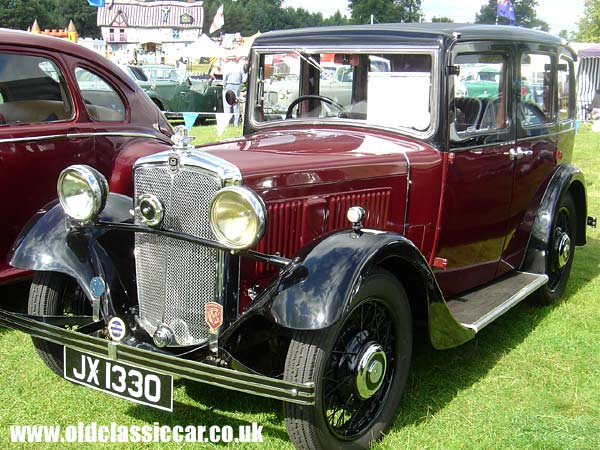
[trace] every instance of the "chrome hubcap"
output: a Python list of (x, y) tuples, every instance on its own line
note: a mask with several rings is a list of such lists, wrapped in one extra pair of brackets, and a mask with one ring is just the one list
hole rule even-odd
[(559, 233), (557, 240), (557, 260), (558, 266), (562, 269), (566, 265), (569, 260), (571, 253), (571, 241), (569, 235), (566, 233)]
[(356, 391), (359, 397), (364, 400), (368, 399), (376, 393), (382, 385), (387, 366), (387, 360), (386, 355), (382, 347), (376, 343), (368, 343), (360, 356), (356, 371), (356, 376), (355, 381)]

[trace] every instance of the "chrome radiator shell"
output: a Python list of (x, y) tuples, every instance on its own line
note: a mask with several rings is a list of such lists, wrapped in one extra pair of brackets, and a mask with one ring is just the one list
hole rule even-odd
[[(140, 325), (151, 337), (160, 326), (166, 326), (173, 332), (174, 340), (169, 346), (184, 346), (205, 344), (211, 337), (209, 327), (205, 320), (205, 305), (210, 302), (224, 303), (224, 255), (221, 251), (156, 234), (135, 233), (135, 253)], [(228, 162), (209, 154), (193, 150), (186, 152), (167, 152), (139, 159), (134, 168), (134, 198), (138, 199), (142, 194), (151, 194), (159, 198), (164, 208), (164, 217), (160, 227), (172, 231), (181, 232), (208, 239), (215, 240), (209, 224), (209, 209), (211, 201), (218, 190), (229, 185), (242, 184), (239, 170)], [(140, 217), (136, 216), (136, 222), (140, 222)]]

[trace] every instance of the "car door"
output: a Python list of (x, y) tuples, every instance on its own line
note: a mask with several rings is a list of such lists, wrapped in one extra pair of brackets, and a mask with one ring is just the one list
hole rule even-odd
[(573, 83), (573, 64), (571, 60), (563, 56), (558, 64), (558, 54), (554, 48), (535, 44), (521, 44), (518, 48), (517, 58), (519, 62), (517, 73), (520, 88), (517, 98), (516, 110), (517, 128), (517, 143), (515, 149), (515, 168), (509, 228), (502, 260), (503, 264), (499, 268), (499, 274), (506, 271), (520, 266), (537, 208), (556, 165), (561, 162), (562, 157), (561, 148), (571, 148), (570, 145), (560, 145), (562, 139), (573, 135), (561, 132), (574, 128), (574, 109), (568, 103), (568, 92), (566, 105), (559, 104), (557, 93), (559, 71), (566, 83)]
[[(443, 270), (437, 270), (436, 276), (445, 295), (452, 295), (488, 282), (495, 277), (504, 246), (506, 230), (508, 225), (512, 192), (514, 163), (508, 154), (515, 144), (515, 123), (513, 117), (513, 98), (510, 91), (513, 81), (513, 60), (514, 50), (512, 44), (499, 42), (458, 43), (453, 49), (451, 70), (455, 73), (448, 80), (450, 93), (448, 103), (449, 150), (441, 226), (436, 254), (447, 267)], [(462, 77), (475, 72), (495, 73), (486, 92), (478, 91), (469, 96), (469, 89), (454, 89), (454, 85), (461, 86), (469, 85)]]
[(61, 57), (40, 52), (6, 47), (0, 50), (0, 196), (3, 206), (3, 219), (0, 226), (0, 280), (16, 271), (8, 267), (6, 260), (7, 253), (21, 229), (37, 210), (56, 197), (56, 182), (60, 171), (70, 164), (88, 162), (94, 158), (93, 138), (71, 140), (68, 135), (77, 129), (77, 113), (73, 99), (74, 95), (65, 75)]

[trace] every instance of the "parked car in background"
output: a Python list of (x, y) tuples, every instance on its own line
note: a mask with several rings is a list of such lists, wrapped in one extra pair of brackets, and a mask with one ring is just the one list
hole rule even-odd
[[(40, 208), (56, 198), (56, 181), (61, 170), (70, 165), (79, 163), (92, 165), (106, 177), (113, 191), (132, 195), (131, 172), (121, 170), (137, 158), (155, 151), (155, 143), (168, 141), (173, 130), (164, 116), (133, 81), (114, 65), (94, 52), (64, 40), (16, 31), (0, 30), (0, 200), (3, 206), (3, 214), (0, 223), (0, 285), (27, 276), (28, 272), (8, 265), (7, 255), (19, 232)], [(142, 141), (149, 144), (143, 149), (138, 146)]]
[(498, 86), (501, 75), (497, 66), (492, 64), (476, 64), (464, 64), (458, 79), (463, 83), (466, 89), (466, 96), (473, 97), (482, 97), (489, 98), (498, 95)]
[[(143, 81), (136, 77), (136, 81), (159, 108), (168, 113), (189, 112), (210, 113), (223, 113), (222, 82), (208, 79), (198, 80), (193, 80), (188, 77), (185, 68), (178, 68), (173, 66), (159, 65), (145, 65), (140, 67), (147, 76), (147, 80)], [(199, 119), (201, 121), (212, 116), (200, 114)]]
[[(37, 271), (29, 298), (30, 317), (0, 311), (0, 324), (31, 333), (42, 358), (52, 370), (72, 381), (160, 409), (173, 409), (172, 375), (283, 401), (287, 433), (297, 449), (366, 449), (392, 425), (410, 372), (415, 323), (421, 323), (433, 347), (442, 350), (464, 344), (525, 298), (546, 305), (564, 294), (577, 246), (586, 243), (587, 200), (583, 173), (571, 164), (575, 131), (575, 55), (560, 37), (516, 27), (428, 23), (351, 26), (279, 31), (259, 35), (252, 47), (243, 137), (194, 148), (182, 126), (166, 151), (138, 159), (132, 167), (135, 189), (131, 197), (106, 192), (104, 177), (88, 165), (73, 165), (60, 174), (57, 191), (62, 203), (46, 212), (23, 233), (11, 262), (17, 267)], [(282, 114), (267, 110), (265, 86), (276, 73), (273, 62), (298, 54), (297, 96)], [(470, 66), (486, 63), (497, 68), (490, 97), (473, 96), (456, 86), (458, 77)], [(331, 98), (320, 62), (328, 58), (342, 66), (349, 96), (343, 102)], [(524, 73), (542, 73), (542, 97), (523, 98), (518, 94)], [(372, 60), (389, 62), (384, 72), (373, 67)]]
[(136, 82), (141, 83), (148, 82), (149, 80), (148, 76), (142, 67), (138, 65), (134, 65), (130, 64), (128, 65), (124, 64), (120, 64), (119, 67)]
[[(265, 85), (265, 111), (284, 115), (291, 103), (298, 97), (299, 63), (293, 66), (296, 72), (281, 73), (281, 62), (292, 59), (289, 55), (278, 55), (271, 60), (273, 64), (265, 63), (265, 69), (272, 75), (268, 76)], [(320, 83), (320, 90), (329, 98), (343, 105), (347, 105), (351, 102), (353, 69), (351, 65), (345, 64), (345, 60), (341, 57), (337, 60), (318, 62)], [(389, 60), (372, 54), (370, 58), (370, 72), (388, 72), (390, 68)], [(296, 56), (295, 60), (299, 60), (301, 56)]]

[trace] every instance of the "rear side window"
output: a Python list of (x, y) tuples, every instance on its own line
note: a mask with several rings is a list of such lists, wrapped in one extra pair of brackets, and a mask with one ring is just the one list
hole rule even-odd
[(79, 67), (75, 69), (76, 78), (87, 110), (91, 118), (98, 121), (123, 121), (125, 118), (125, 109), (124, 104), (117, 92), (108, 82), (98, 75), (84, 68)]
[(73, 109), (65, 79), (58, 66), (52, 61), (44, 57), (9, 53), (0, 53), (0, 124), (19, 124), (52, 122), (66, 120), (73, 116)]
[(553, 69), (551, 56), (546, 54), (526, 53), (521, 56), (520, 79), (520, 92), (519, 115), (522, 126), (527, 127), (545, 124), (553, 121), (553, 92), (552, 88), (553, 78)]

